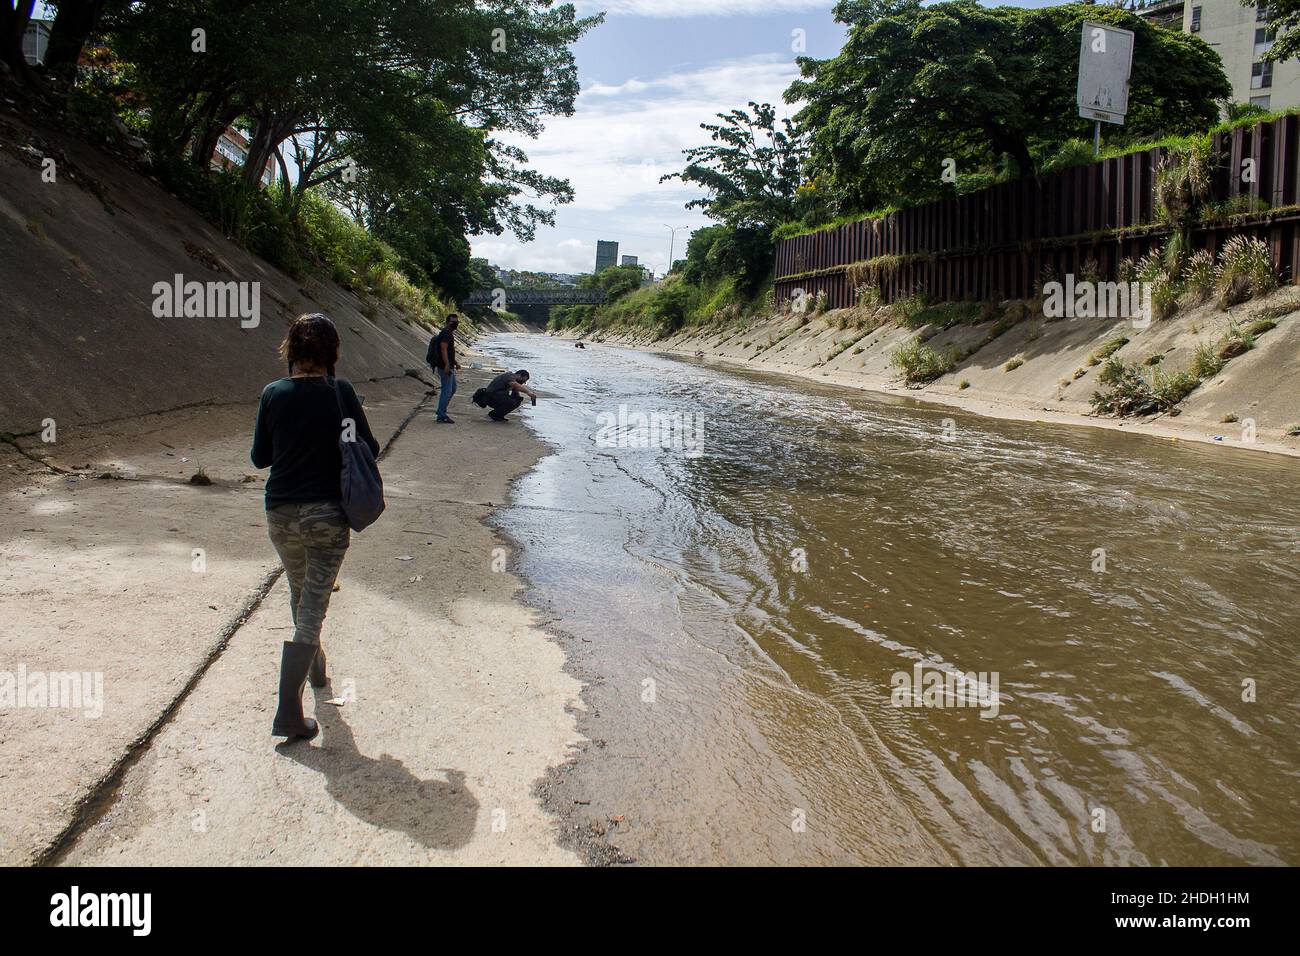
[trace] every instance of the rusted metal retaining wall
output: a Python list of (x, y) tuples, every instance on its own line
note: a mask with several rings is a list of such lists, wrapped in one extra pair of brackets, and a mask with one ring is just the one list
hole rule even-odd
[[(880, 271), (875, 283), (885, 303), (921, 290), (936, 301), (1026, 298), (1036, 295), (1043, 272), (1080, 273), (1091, 259), (1103, 277), (1114, 279), (1123, 258), (1138, 258), (1163, 245), (1170, 231), (1153, 215), (1156, 167), (1167, 150), (1158, 148), (987, 188), (981, 191), (778, 242), (775, 293), (778, 302), (803, 294), (826, 294), (831, 309), (856, 305), (857, 291), (847, 266), (883, 256), (903, 257)], [(1265, 201), (1269, 208), (1260, 213), (1217, 220), (1194, 230), (1195, 246), (1214, 252), (1232, 235), (1246, 234), (1266, 241), (1285, 280), (1300, 279), (1300, 170), (1300, 116), (1290, 116), (1214, 135), (1214, 150), (1220, 158), (1208, 203), (1248, 195)], [(1254, 177), (1244, 178), (1245, 160), (1254, 160)]]

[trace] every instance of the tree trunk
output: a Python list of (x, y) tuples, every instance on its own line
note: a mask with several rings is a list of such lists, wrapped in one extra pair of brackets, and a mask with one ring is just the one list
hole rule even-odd
[(1025, 138), (1001, 127), (995, 126), (986, 129), (994, 148), (998, 151), (1009, 155), (1016, 164), (1019, 176), (1024, 177), (1034, 175), (1036, 170)]
[(296, 229), (298, 225), (298, 215), (299, 209), (297, 191), (291, 188), (289, 173), (282, 149), (278, 147), (272, 152), (279, 168), (281, 177), (281, 208), (289, 219), (292, 226)]
[(103, 10), (105, 0), (60, 0), (52, 27), (45, 65), (48, 70), (67, 79), (73, 78), (82, 51), (97, 23)]
[(230, 104), (228, 100), (220, 96), (213, 96), (204, 104), (194, 125), (194, 134), (191, 149), (191, 162), (196, 168), (205, 169), (209, 166), (221, 135), (238, 117), (240, 111), (238, 106)]
[(18, 0), (16, 6), (11, 6), (12, 0), (5, 0), (0, 5), (0, 60), (10, 67), (17, 77), (30, 85), (39, 85), (33, 72), (27, 63), (22, 50), (22, 42), (34, 8), (35, 0)]
[(301, 114), (295, 113), (285, 114), (272, 114), (258, 117), (249, 147), (244, 169), (243, 178), (245, 184), (253, 188), (259, 187), (267, 161), (298, 123)]

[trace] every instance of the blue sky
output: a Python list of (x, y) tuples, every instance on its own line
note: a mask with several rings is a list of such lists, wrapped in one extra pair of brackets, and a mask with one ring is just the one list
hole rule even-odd
[[(659, 176), (682, 169), (682, 150), (708, 141), (698, 124), (712, 120), (716, 113), (754, 101), (780, 104), (783, 91), (797, 75), (794, 30), (803, 30), (807, 54), (821, 59), (839, 52), (845, 28), (834, 21), (832, 0), (575, 0), (580, 13), (607, 12), (606, 20), (574, 47), (582, 89), (573, 117), (551, 119), (540, 139), (520, 141), (535, 169), (569, 179), (576, 191), (575, 202), (558, 208), (556, 228), (540, 228), (534, 241), (525, 245), (510, 235), (474, 237), (473, 253), (504, 267), (557, 272), (589, 272), (593, 269), (597, 239), (618, 240), (621, 254), (636, 255), (660, 276), (669, 264), (669, 225), (690, 227), (677, 233), (675, 258), (681, 257), (689, 230), (708, 223), (698, 211), (682, 208), (698, 191), (677, 181), (659, 184)], [(1048, 0), (1011, 0), (1017, 6), (1044, 6)]]
[(558, 208), (556, 228), (540, 228), (533, 243), (522, 244), (511, 235), (474, 237), (473, 253), (504, 267), (563, 272), (591, 272), (598, 238), (620, 241), (620, 254), (636, 255), (660, 276), (669, 264), (669, 225), (690, 227), (677, 233), (675, 258), (681, 257), (689, 230), (708, 223), (698, 211), (683, 208), (698, 191), (677, 181), (659, 184), (659, 176), (682, 169), (682, 150), (708, 141), (698, 124), (712, 120), (717, 112), (754, 101), (780, 103), (782, 92), (797, 75), (794, 30), (804, 30), (807, 54), (823, 58), (839, 51), (844, 27), (834, 22), (828, 0), (606, 0), (602, 3), (576, 2), (581, 14), (606, 10), (607, 18), (574, 47), (582, 90), (573, 117), (550, 119), (541, 138), (521, 142), (535, 168), (570, 180), (576, 191), (575, 202)]

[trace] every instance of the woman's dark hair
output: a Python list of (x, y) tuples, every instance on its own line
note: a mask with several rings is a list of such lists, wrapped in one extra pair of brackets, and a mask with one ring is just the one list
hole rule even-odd
[(340, 349), (340, 338), (335, 324), (326, 315), (319, 313), (299, 315), (291, 324), (285, 338), (279, 347), (279, 354), (288, 364), (289, 374), (293, 374), (295, 365), (306, 364), (325, 368), (329, 376), (334, 377)]

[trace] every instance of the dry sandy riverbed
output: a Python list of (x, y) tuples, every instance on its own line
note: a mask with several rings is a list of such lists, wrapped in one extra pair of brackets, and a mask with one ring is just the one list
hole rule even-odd
[[(75, 864), (577, 863), (579, 858), (555, 844), (555, 825), (532, 792), (548, 766), (563, 762), (576, 742), (580, 684), (563, 672), (563, 654), (515, 597), (521, 584), (500, 563), (506, 546), (482, 521), (543, 449), (521, 424), (494, 426), (467, 403), (476, 373), (468, 373), (459, 398), (460, 424), (437, 427), (431, 404), (416, 410), (384, 461), (389, 508), (381, 522), (353, 540), (323, 634), (333, 680), (330, 688), (304, 695), (323, 727), (316, 741), (277, 746), (270, 734), (281, 641), (290, 635), (286, 584), (278, 580), (248, 615), (277, 563), (263, 524), (260, 474), (246, 462), (254, 405), (199, 409), (128, 425), (54, 454), (63, 465), (93, 465), (81, 478), (46, 474), (7, 448), (0, 465), (0, 616), (6, 623), (2, 671), (77, 671), (103, 674), (103, 712), (31, 707), (0, 710), (0, 864), (53, 860)], [(377, 437), (388, 439), (425, 398), (423, 385), (409, 379), (360, 386)], [(186, 481), (200, 464), (215, 484), (201, 488)], [(206, 569), (195, 571), (194, 549), (202, 549)], [(95, 480), (106, 471), (130, 480)]]

